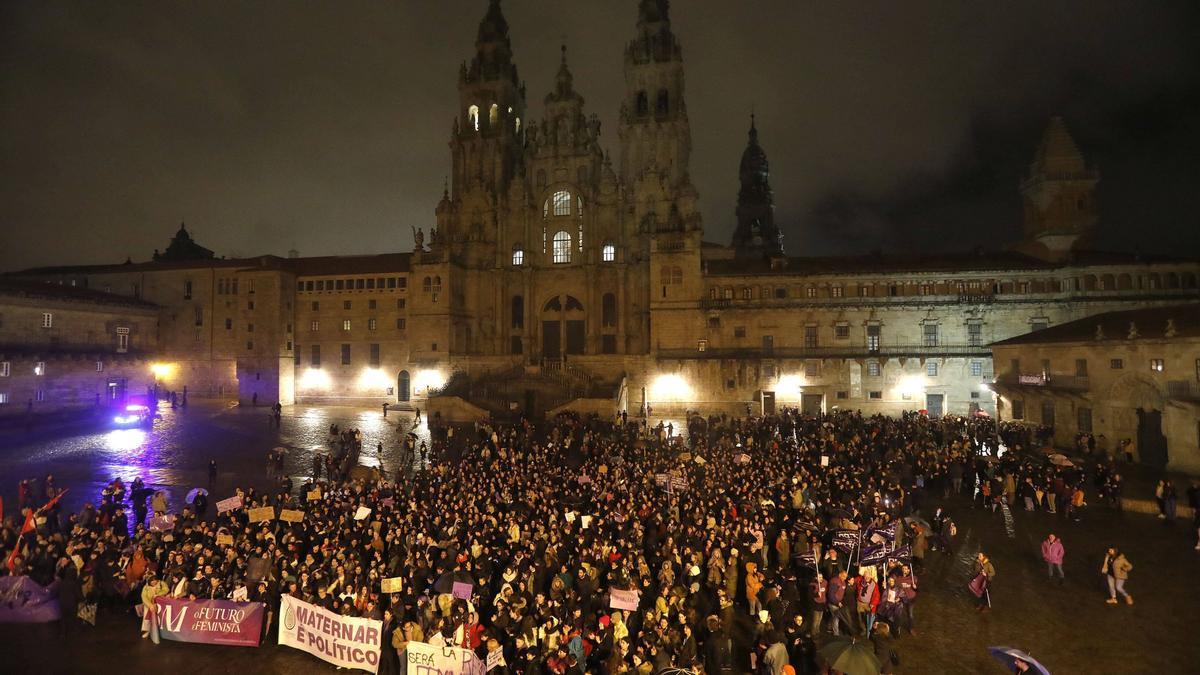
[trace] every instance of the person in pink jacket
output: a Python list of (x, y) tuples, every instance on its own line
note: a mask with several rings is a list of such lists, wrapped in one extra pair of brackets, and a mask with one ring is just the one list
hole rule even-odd
[(1065, 581), (1062, 565), (1065, 553), (1062, 541), (1052, 533), (1041, 543), (1041, 550), (1044, 561), (1047, 563), (1049, 577), (1053, 579), (1056, 571), (1061, 583)]

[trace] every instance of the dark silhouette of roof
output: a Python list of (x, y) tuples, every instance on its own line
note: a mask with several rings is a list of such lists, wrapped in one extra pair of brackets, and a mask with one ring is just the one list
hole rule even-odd
[[(1200, 303), (1185, 304), (1109, 312), (1091, 316), (993, 343), (992, 347), (1031, 344), (1086, 342), (1104, 343), (1112, 341), (1127, 342), (1139, 340), (1160, 340), (1167, 337), (1168, 320), (1173, 331), (1172, 336), (1178, 338), (1200, 338)], [(1137, 329), (1136, 337), (1130, 338), (1131, 325)], [(1097, 340), (1098, 328), (1101, 338)]]
[(156, 309), (156, 305), (142, 300), (86, 288), (55, 283), (0, 277), (0, 296), (38, 298), (62, 301), (72, 301), (96, 304), (118, 305), (148, 309)]

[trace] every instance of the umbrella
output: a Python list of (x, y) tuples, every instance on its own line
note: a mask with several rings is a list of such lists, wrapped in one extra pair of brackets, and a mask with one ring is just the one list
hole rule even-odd
[(1033, 674), (1040, 673), (1043, 675), (1050, 675), (1050, 671), (1035, 659), (1024, 652), (1010, 647), (995, 646), (987, 648), (991, 655), (1010, 669), (1014, 669), (1016, 661), (1024, 661), (1029, 667), (1028, 672)]
[(196, 496), (202, 494), (207, 496), (209, 493), (207, 489), (201, 488), (194, 488), (186, 495), (185, 503), (191, 504), (194, 503)]
[(881, 668), (880, 662), (874, 653), (873, 644), (869, 642), (860, 642), (853, 638), (835, 638), (818, 650), (819, 655), (828, 663), (830, 667), (848, 675), (879, 675)]
[(916, 524), (920, 526), (927, 531), (932, 529), (931, 525), (925, 520), (919, 517), (915, 516), (906, 516), (904, 519), (905, 522), (911, 524)]
[(1074, 466), (1074, 464), (1064, 454), (1056, 453), (1049, 456), (1050, 463), (1059, 466), (1065, 467)]

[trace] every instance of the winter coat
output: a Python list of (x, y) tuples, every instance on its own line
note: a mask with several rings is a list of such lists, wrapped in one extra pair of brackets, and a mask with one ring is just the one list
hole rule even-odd
[(1057, 539), (1053, 542), (1046, 540), (1042, 542), (1041, 547), (1043, 558), (1047, 563), (1056, 564), (1062, 564), (1065, 553), (1061, 540)]

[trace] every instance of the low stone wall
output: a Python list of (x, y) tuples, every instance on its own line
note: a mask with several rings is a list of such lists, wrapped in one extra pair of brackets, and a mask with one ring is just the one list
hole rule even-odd
[(547, 411), (547, 418), (551, 418), (562, 412), (569, 411), (585, 415), (595, 414), (606, 419), (613, 419), (617, 411), (617, 404), (614, 399), (602, 398), (577, 398)]
[(436, 415), (440, 414), (443, 421), (455, 423), (472, 422), (486, 418), (490, 415), (486, 410), (472, 404), (458, 396), (438, 396), (427, 399), (426, 406), (427, 412), (426, 417), (431, 419)]
[[(1158, 515), (1160, 511), (1157, 502), (1153, 500), (1122, 498), (1122, 509), (1128, 512), (1141, 513), (1151, 515)], [(1179, 505), (1176, 510), (1177, 519), (1192, 519), (1194, 515), (1192, 508), (1187, 506)]]

